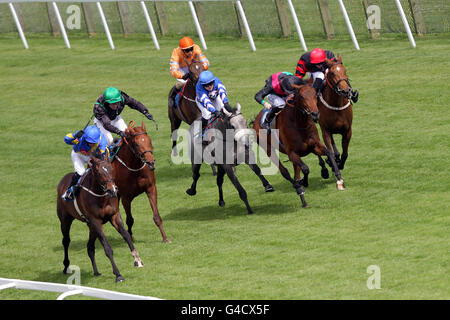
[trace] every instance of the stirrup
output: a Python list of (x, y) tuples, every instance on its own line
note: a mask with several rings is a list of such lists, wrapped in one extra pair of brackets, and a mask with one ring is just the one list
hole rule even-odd
[(73, 187), (69, 187), (61, 197), (64, 201), (72, 201), (74, 200), (74, 196)]

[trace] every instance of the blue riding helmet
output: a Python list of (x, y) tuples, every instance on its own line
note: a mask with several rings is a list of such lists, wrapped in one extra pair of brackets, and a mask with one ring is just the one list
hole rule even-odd
[(85, 139), (85, 141), (91, 143), (97, 143), (99, 142), (101, 133), (99, 128), (97, 126), (93, 125), (86, 127), (84, 135)]
[(199, 77), (199, 81), (202, 86), (204, 86), (211, 83), (216, 79), (212, 72), (210, 71), (204, 71), (200, 73)]

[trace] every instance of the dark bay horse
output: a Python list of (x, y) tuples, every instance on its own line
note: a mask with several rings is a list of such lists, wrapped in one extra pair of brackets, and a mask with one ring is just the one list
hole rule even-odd
[[(189, 77), (182, 91), (178, 105), (178, 107), (168, 107), (168, 114), (171, 125), (171, 133), (173, 142), (172, 145), (172, 152), (177, 156), (177, 150), (176, 146), (177, 140), (176, 130), (180, 127), (181, 123), (184, 122), (190, 125), (197, 119), (201, 117), (201, 113), (197, 106), (195, 99), (196, 99), (196, 86), (200, 73), (205, 70), (201, 62), (194, 59), (189, 66)], [(169, 94), (169, 100), (173, 90), (175, 90), (174, 86)]]
[(121, 275), (113, 259), (113, 251), (105, 236), (103, 229), (103, 224), (109, 221), (122, 236), (128, 244), (134, 258), (134, 265), (141, 268), (143, 264), (136, 249), (135, 249), (130, 235), (125, 229), (120, 215), (117, 194), (117, 188), (113, 180), (114, 172), (110, 162), (107, 158), (97, 158), (98, 156), (92, 156), (89, 164), (89, 168), (87, 172), (83, 177), (80, 186), (79, 194), (75, 196), (74, 201), (65, 201), (60, 198), (69, 185), (73, 174), (72, 172), (64, 176), (58, 185), (57, 190), (57, 214), (60, 221), (63, 238), (62, 243), (64, 247), (64, 268), (63, 273), (66, 274), (70, 263), (68, 256), (68, 250), (70, 242), (70, 230), (73, 220), (76, 219), (87, 223), (90, 231), (87, 245), (87, 249), (93, 268), (95, 277), (101, 274), (98, 271), (95, 259), (95, 242), (98, 237), (104, 248), (106, 256), (110, 259), (117, 283), (124, 280)]
[[(237, 190), (241, 199), (245, 204), (249, 215), (253, 213), (247, 199), (247, 193), (240, 183), (237, 177), (235, 168), (236, 164), (236, 158), (234, 134), (235, 130), (231, 124), (228, 117), (222, 113), (212, 121), (211, 125), (205, 133), (205, 139), (201, 139), (195, 138), (195, 133), (201, 130), (201, 121), (195, 121), (190, 128), (190, 153), (193, 176), (193, 181), (191, 187), (185, 191), (187, 194), (192, 196), (196, 194), (196, 188), (197, 182), (200, 176), (200, 168), (204, 160), (204, 155), (211, 155), (209, 162), (214, 162), (218, 166), (217, 177), (217, 184), (219, 191), (219, 206), (224, 206), (222, 186), (225, 173)], [(204, 152), (206, 148), (209, 152)], [(205, 145), (202, 140), (206, 141)]]
[[(348, 148), (352, 134), (352, 125), (353, 113), (351, 100), (352, 94), (352, 88), (346, 74), (346, 69), (342, 63), (342, 58), (339, 54), (337, 61), (326, 60), (329, 68), (325, 75), (326, 84), (322, 92), (318, 97), (318, 108), (320, 112), (319, 122), (321, 129), (324, 142), (327, 147), (331, 152), (340, 170), (344, 169), (344, 166), (348, 156)], [(333, 134), (340, 134), (342, 137), (342, 157), (340, 155), (333, 138)]]
[[(272, 125), (274, 129), (278, 129), (278, 146), (271, 146), (271, 135), (277, 133), (272, 130), (267, 134), (267, 143), (261, 143), (260, 138), (265, 139), (264, 134), (265, 130), (261, 130), (261, 118), (263, 111), (258, 114), (252, 126), (256, 132), (258, 143), (265, 149), (267, 154), (279, 168), (282, 176), (290, 182), (301, 198), (303, 207), (307, 206), (302, 185), (307, 187), (308, 183), (309, 167), (300, 159), (312, 152), (317, 155), (325, 155), (330, 158), (336, 174), (337, 182), (337, 187), (340, 191), (345, 189), (344, 184), (336, 163), (330, 152), (321, 142), (315, 124), (319, 117), (315, 89), (307, 85), (292, 85), (298, 91), (293, 97), (287, 100), (286, 106), (278, 115)], [(276, 148), (288, 155), (289, 159), (294, 164), (295, 175), (293, 180), (288, 171), (280, 162), (274, 151)], [(300, 169), (304, 176), (303, 179), (299, 180), (300, 176)], [(322, 177), (325, 165), (326, 164), (322, 163)]]
[(153, 149), (150, 137), (148, 135), (143, 121), (141, 127), (134, 127), (134, 123), (132, 120), (128, 125), (128, 127), (125, 132), (125, 138), (120, 142), (119, 149), (112, 162), (115, 174), (115, 180), (119, 189), (119, 195), (126, 213), (126, 223), (128, 227), (128, 232), (132, 237), (132, 228), (134, 221), (131, 211), (131, 203), (135, 197), (145, 192), (147, 196), (153, 212), (153, 219), (160, 231), (164, 242), (170, 242), (166, 236), (158, 209), (157, 202), (157, 191), (154, 173), (155, 165), (155, 159), (153, 155)]

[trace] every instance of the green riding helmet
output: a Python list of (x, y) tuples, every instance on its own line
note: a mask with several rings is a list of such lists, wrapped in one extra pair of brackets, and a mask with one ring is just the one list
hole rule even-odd
[(121, 91), (114, 87), (108, 87), (104, 92), (104, 96), (105, 102), (109, 103), (110, 104), (115, 103), (121, 101), (122, 97), (121, 95)]

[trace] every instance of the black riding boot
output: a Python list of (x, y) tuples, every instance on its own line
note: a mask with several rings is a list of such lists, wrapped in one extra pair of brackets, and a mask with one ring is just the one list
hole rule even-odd
[(280, 110), (280, 108), (272, 107), (267, 113), (267, 114), (261, 126), (263, 129), (270, 130), (270, 124), (274, 118), (276, 113)]
[(318, 78), (317, 77), (312, 85), (312, 86), (316, 91), (317, 95), (321, 94), (321, 92), (323, 88), (324, 84), (322, 79)]
[(62, 199), (68, 201), (73, 201), (74, 197), (78, 192), (78, 187), (77, 183), (79, 179), (81, 176), (77, 173), (75, 171), (74, 175), (73, 175), (69, 186), (65, 193), (62, 195)]
[(359, 97), (359, 93), (357, 89), (355, 89), (352, 91), (352, 95), (351, 99), (355, 104), (358, 101)]

